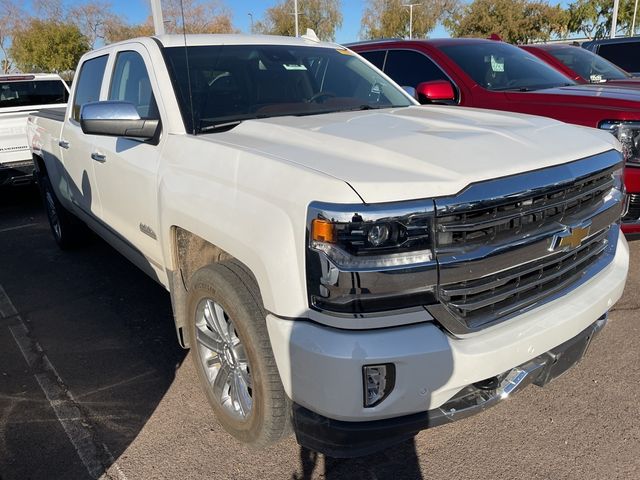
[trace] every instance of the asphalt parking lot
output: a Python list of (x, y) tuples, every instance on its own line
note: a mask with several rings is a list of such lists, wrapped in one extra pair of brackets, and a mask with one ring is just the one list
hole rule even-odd
[(99, 239), (80, 251), (60, 252), (53, 242), (35, 189), (0, 192), (0, 480), (99, 478), (126, 479), (195, 478), (232, 479), (447, 479), (470, 478), (520, 479), (640, 479), (640, 325), (638, 318), (640, 274), (640, 242), (631, 242), (631, 273), (625, 294), (612, 313), (608, 325), (593, 344), (585, 359), (576, 367), (544, 389), (532, 387), (479, 416), (419, 434), (415, 440), (368, 457), (350, 460), (331, 459), (302, 449), (291, 438), (265, 451), (253, 451), (235, 442), (216, 424), (198, 384), (189, 354), (177, 346), (168, 294)]

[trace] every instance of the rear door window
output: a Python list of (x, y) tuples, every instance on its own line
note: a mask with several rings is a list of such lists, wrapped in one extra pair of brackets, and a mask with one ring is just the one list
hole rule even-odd
[(72, 118), (78, 122), (80, 119), (80, 111), (83, 104), (99, 100), (100, 91), (108, 57), (108, 54), (85, 61), (82, 66), (77, 81), (77, 85), (73, 103), (72, 114)]

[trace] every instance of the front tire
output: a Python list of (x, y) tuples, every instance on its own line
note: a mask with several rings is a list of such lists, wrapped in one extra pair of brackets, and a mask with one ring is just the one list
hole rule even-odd
[(277, 441), (289, 432), (290, 407), (280, 379), (271, 347), (266, 326), (266, 313), (255, 281), (238, 261), (230, 260), (201, 268), (191, 278), (188, 300), (189, 323), (188, 332), (194, 363), (208, 400), (223, 428), (237, 439), (256, 447), (262, 447)]

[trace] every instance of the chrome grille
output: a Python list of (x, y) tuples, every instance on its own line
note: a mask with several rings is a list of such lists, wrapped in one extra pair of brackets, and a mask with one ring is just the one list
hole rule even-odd
[(566, 164), (513, 176), (472, 184), (454, 196), (435, 199), (435, 256), (438, 262), (437, 304), (426, 306), (427, 310), (452, 334), (465, 334), (482, 329), (541, 305), (576, 287), (604, 268), (613, 258), (619, 233), (618, 225), (624, 204), (621, 173), (622, 164), (619, 152), (611, 151)]
[(585, 240), (581, 246), (568, 252), (561, 252), (539, 260), (480, 279), (440, 286), (439, 290), (440, 298), (452, 313), (466, 322), (469, 328), (474, 328), (494, 319), (506, 316), (531, 306), (542, 299), (567, 287), (579, 279), (589, 267), (601, 257), (608, 243), (607, 236), (609, 229), (605, 229)]
[(492, 205), (466, 209), (460, 213), (439, 218), (437, 227), (438, 239), (438, 247), (442, 249), (463, 247), (467, 249), (474, 245), (492, 243), (511, 236), (525, 234), (539, 229), (550, 222), (560, 222), (565, 218), (599, 204), (611, 189), (614, 182), (610, 170), (560, 186), (550, 188), (526, 197), (513, 200), (506, 200)]

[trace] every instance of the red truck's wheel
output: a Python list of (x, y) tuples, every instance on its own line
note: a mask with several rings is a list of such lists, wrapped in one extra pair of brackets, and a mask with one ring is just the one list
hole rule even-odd
[(191, 278), (188, 301), (189, 321), (188, 329), (193, 359), (208, 400), (221, 424), (228, 432), (241, 441), (256, 446), (265, 446), (278, 440), (289, 432), (290, 407), (280, 379), (268, 336), (265, 319), (266, 315), (258, 289), (253, 279), (238, 262), (231, 260), (201, 268)]

